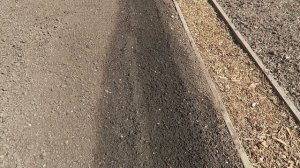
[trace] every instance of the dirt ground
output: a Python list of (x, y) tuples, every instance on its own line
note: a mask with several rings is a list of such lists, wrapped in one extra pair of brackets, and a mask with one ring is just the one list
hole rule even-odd
[(106, 0), (100, 1), (86, 0), (58, 1), (27, 0), (29, 1), (1, 1), (0, 8), (0, 99), (0, 167), (8, 168), (39, 167), (174, 167), (242, 167), (241, 163), (221, 115), (215, 108), (215, 101), (195, 56), (192, 51), (170, 0), (156, 1), (148, 0), (134, 1)]

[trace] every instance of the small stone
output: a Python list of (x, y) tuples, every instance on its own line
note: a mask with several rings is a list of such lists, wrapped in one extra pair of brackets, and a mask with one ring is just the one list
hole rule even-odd
[(249, 89), (254, 89), (260, 84), (258, 83), (252, 83), (249, 87)]
[(264, 140), (261, 144), (265, 147), (267, 147), (267, 142), (265, 141)]
[(275, 55), (278, 54), (274, 51), (270, 51), (269, 54), (271, 55)]
[(113, 93), (111, 92), (110, 91), (106, 89), (105, 92), (108, 93)]
[(5, 118), (2, 116), (0, 116), (0, 123), (5, 123)]
[(275, 96), (271, 96), (273, 97), (270, 97), (270, 99), (274, 104), (278, 104), (278, 101), (276, 97)]
[(219, 78), (223, 80), (228, 81), (228, 78), (223, 76), (218, 76)]
[(1, 90), (4, 92), (9, 90), (5, 88), (1, 88)]
[(252, 103), (252, 105), (251, 105), (253, 108), (257, 106), (259, 104), (257, 103)]
[(39, 155), (40, 159), (44, 159), (46, 155), (44, 154), (46, 153), (43, 153)]
[(230, 91), (230, 89), (231, 89), (229, 85), (226, 85), (225, 87), (225, 91)]

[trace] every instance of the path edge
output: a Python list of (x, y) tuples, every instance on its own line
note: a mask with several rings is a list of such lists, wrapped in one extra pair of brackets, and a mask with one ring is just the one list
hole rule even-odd
[(183, 26), (186, 34), (187, 34), (188, 38), (193, 50), (196, 55), (201, 67), (203, 67), (203, 72), (206, 79), (212, 92), (213, 96), (215, 100), (215, 105), (217, 109), (217, 110), (221, 112), (232, 139), (238, 152), (239, 156), (241, 159), (244, 167), (247, 168), (253, 168), (248, 156), (245, 151), (244, 147), (239, 139), (232, 122), (227, 111), (220, 95), (216, 88), (215, 84), (212, 79), (207, 68), (206, 67), (204, 62), (202, 58), (201, 57), (199, 50), (192, 36), (182, 12), (177, 0), (172, 0), (174, 4)]

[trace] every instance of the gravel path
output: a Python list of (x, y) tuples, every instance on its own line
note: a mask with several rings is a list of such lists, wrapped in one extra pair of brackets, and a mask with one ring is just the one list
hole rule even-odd
[(105, 91), (99, 110), (101, 121), (99, 125), (102, 129), (100, 136), (99, 151), (96, 160), (101, 167), (196, 167), (242, 167), (241, 163), (220, 113), (215, 108), (211, 93), (205, 80), (199, 63), (191, 48), (171, 0), (156, 1), (150, 0), (130, 0), (122, 2), (122, 14), (116, 28), (105, 70), (105, 77), (103, 82)]
[(130, 167), (243, 167), (221, 114), (215, 106), (216, 103), (197, 59), (193, 54), (171, 0), (63, 0), (46, 1), (42, 0), (28, 0), (24, 1), (0, 1), (0, 158), (0, 168), (35, 168), (48, 167), (53, 168)]
[(58, 167), (62, 168), (73, 167), (93, 167), (94, 151), (97, 147), (99, 129), (97, 126), (98, 102), (101, 96), (100, 92), (103, 73), (101, 69), (104, 65), (109, 44), (111, 31), (116, 25), (116, 14), (118, 10), (118, 0), (88, 1), (76, 0), (68, 1), (55, 0), (51, 1), (37, 0), (30, 0), (26, 1), (0, 1), (0, 113), (1, 117), (0, 124), (0, 168), (13, 168)]
[(291, 98), (300, 110), (300, 3), (295, 0), (263, 0), (265, 1), (258, 0), (219, 0), (220, 4), (223, 6), (225, 11), (233, 21), (236, 27), (240, 30), (256, 53), (260, 56), (266, 66), (277, 78), (279, 82), (288, 92)]

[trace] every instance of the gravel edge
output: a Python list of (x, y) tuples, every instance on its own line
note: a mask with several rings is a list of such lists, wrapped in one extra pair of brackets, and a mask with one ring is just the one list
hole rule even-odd
[(188, 27), (187, 23), (181, 10), (179, 4), (176, 0), (173, 0), (174, 4), (179, 15), (184, 28), (193, 49), (202, 67), (205, 67), (204, 72), (205, 77), (209, 84), (211, 90), (215, 98), (217, 103), (216, 106), (220, 112), (221, 112), (227, 127), (229, 131), (237, 150), (245, 168), (252, 168), (252, 166), (249, 160), (249, 158), (245, 151), (244, 147), (243, 147), (241, 142), (239, 139), (232, 122), (230, 119), (229, 115), (222, 100), (221, 96), (217, 90), (215, 85), (210, 75), (208, 70), (205, 65), (204, 60), (201, 58), (199, 50)]

